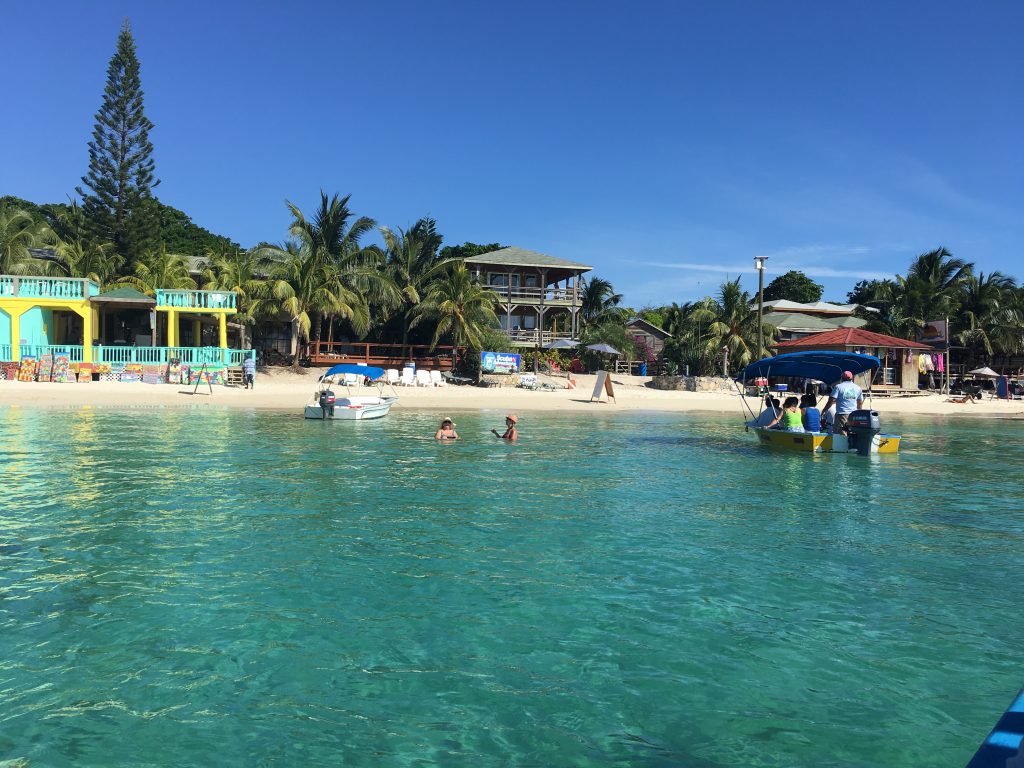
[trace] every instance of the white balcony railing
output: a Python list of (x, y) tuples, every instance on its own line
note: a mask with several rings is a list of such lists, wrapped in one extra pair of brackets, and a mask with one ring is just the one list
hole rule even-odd
[(486, 287), (498, 294), (504, 300), (533, 304), (554, 304), (560, 306), (578, 306), (580, 301), (575, 289), (554, 288), (512, 287), (497, 285), (490, 285)]

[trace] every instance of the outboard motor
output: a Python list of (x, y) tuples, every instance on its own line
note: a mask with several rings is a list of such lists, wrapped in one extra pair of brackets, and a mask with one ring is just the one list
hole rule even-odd
[(336, 398), (334, 393), (328, 389), (320, 391), (319, 398), (319, 405), (322, 410), (323, 418), (325, 419), (329, 416), (333, 417)]
[(847, 425), (851, 448), (855, 447), (859, 455), (866, 456), (870, 454), (874, 439), (880, 432), (880, 420), (878, 411), (864, 409), (854, 411), (849, 415)]

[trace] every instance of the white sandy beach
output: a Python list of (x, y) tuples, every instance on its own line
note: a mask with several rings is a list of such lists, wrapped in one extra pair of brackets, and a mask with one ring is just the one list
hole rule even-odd
[[(704, 412), (736, 414), (739, 419), (743, 406), (739, 394), (662, 391), (645, 386), (650, 379), (613, 374), (616, 402), (590, 402), (596, 376), (578, 374), (576, 390), (565, 389), (565, 379), (547, 379), (551, 383), (564, 388), (553, 391), (534, 391), (505, 387), (448, 386), (437, 388), (401, 387), (395, 391), (401, 397), (394, 410), (411, 409), (440, 411), (495, 410), (521, 412), (574, 412), (617, 411)], [(195, 407), (298, 410), (309, 400), (317, 386), (318, 369), (299, 374), (289, 369), (274, 369), (259, 373), (255, 390), (215, 385), (212, 392), (204, 385), (193, 395), (194, 386), (107, 382), (84, 384), (30, 383), (0, 380), (0, 406), (55, 408), (86, 406), (109, 408), (154, 407)], [(899, 398), (874, 398), (872, 407), (884, 413), (1024, 418), (1024, 402), (987, 399), (965, 404), (952, 403), (939, 394)], [(747, 402), (756, 412), (757, 400), (748, 397)], [(374, 393), (374, 389), (362, 388), (362, 394)]]

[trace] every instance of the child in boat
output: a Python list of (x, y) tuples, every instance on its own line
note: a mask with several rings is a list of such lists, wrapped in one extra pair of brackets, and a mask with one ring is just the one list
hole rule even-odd
[(768, 424), (768, 428), (777, 427), (785, 431), (796, 432), (804, 432), (802, 417), (799, 406), (800, 402), (798, 398), (794, 396), (790, 396), (784, 401), (781, 415)]
[(805, 431), (817, 433), (821, 432), (821, 415), (820, 411), (816, 406), (816, 397), (812, 394), (805, 394), (801, 400), (800, 410), (802, 415), (802, 423)]

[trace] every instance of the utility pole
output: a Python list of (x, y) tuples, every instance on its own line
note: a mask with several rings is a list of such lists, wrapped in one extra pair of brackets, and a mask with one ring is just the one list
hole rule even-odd
[(767, 256), (754, 256), (755, 266), (758, 272), (759, 283), (758, 294), (758, 311), (757, 324), (758, 350), (757, 359), (762, 359), (764, 355), (762, 318), (763, 316), (763, 295), (765, 263)]

